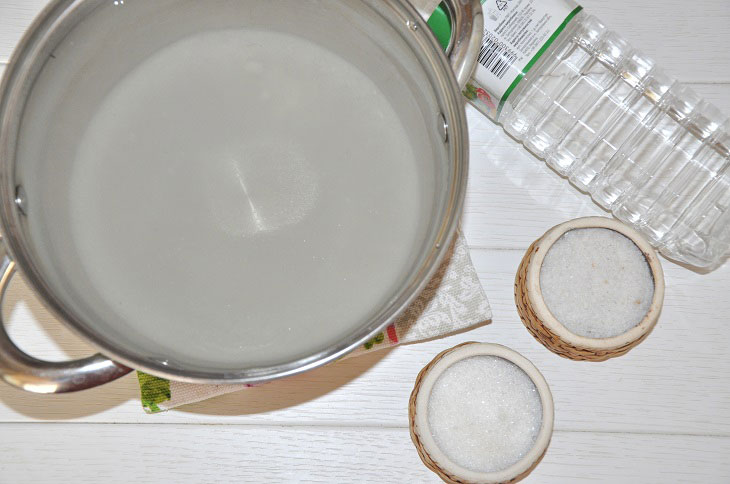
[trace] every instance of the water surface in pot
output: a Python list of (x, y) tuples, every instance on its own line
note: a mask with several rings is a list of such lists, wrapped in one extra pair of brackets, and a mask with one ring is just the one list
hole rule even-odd
[(65, 305), (107, 338), (121, 342), (139, 354), (223, 372), (284, 362), (320, 351), (358, 329), (384, 307), (415, 266), (446, 194), (446, 154), (435, 132), (435, 105), (424, 71), (407, 46), (375, 12), (357, 2), (250, 2), (161, 0), (153, 2), (122, 0), (95, 7), (57, 46), (38, 77), (27, 103), (19, 136), (16, 177), (27, 193), (27, 229), (33, 244), (33, 258)]

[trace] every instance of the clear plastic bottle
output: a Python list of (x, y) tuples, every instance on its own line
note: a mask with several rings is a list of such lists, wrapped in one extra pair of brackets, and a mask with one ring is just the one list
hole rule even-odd
[(730, 253), (730, 121), (716, 108), (687, 87), (667, 76), (654, 62), (578, 7), (566, 20), (547, 47), (513, 85), (508, 97), (495, 109), (495, 103), (480, 98), (484, 91), (476, 80), (464, 91), (477, 108), (496, 120), (512, 136), (618, 218), (643, 232), (653, 245), (669, 258), (701, 269), (713, 269), (720, 265)]

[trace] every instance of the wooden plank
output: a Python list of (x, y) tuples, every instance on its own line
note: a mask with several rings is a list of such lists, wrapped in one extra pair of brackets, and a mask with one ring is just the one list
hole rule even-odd
[[(730, 50), (723, 48), (730, 40), (730, 31), (726, 28), (730, 17), (730, 4), (725, 0), (699, 0), (689, 3), (684, 0), (665, 0), (661, 2), (636, 2), (629, 0), (619, 0), (608, 2), (597, 0), (585, 0), (580, 2), (588, 12), (597, 16), (607, 25), (627, 38), (633, 45), (652, 57), (671, 75), (685, 82), (709, 82), (730, 81)], [(0, 61), (7, 60), (25, 30), (48, 0), (24, 0), (0, 3)]]
[(606, 214), (589, 197), (578, 191), (540, 160), (536, 158), (511, 138), (499, 127), (470, 107), (467, 111), (470, 128), (470, 165), (469, 182), (462, 226), (467, 239), (471, 247), (524, 249), (548, 228), (564, 221), (581, 216)]
[[(107, 482), (248, 482), (286, 483), (299, 482), (376, 483), (391, 482), (436, 483), (441, 481), (421, 464), (405, 428), (338, 428), (226, 426), (35, 424), (2, 424), (0, 446), (0, 480), (7, 482), (53, 483), (58, 482), (90, 483)], [(589, 481), (607, 483), (685, 482), (723, 483), (730, 479), (730, 438), (694, 437), (558, 432), (554, 436), (547, 456), (525, 483), (577, 483)]]
[(16, 45), (19, 41), (25, 31), (44, 6), (49, 3), (48, 0), (18, 0), (16, 1), (6, 1), (0, 2), (0, 62), (7, 61)]
[[(28, 394), (0, 384), (0, 421), (24, 422), (33, 420), (103, 422), (215, 422), (224, 418), (227, 423), (324, 424), (330, 425), (405, 426), (407, 399), (417, 373), (438, 351), (467, 340), (498, 342), (520, 351), (542, 370), (554, 391), (558, 429), (621, 432), (643, 432), (730, 435), (730, 361), (725, 356), (730, 343), (725, 316), (730, 313), (730, 300), (726, 297), (730, 271), (730, 265), (706, 276), (665, 263), (668, 285), (664, 313), (656, 330), (644, 343), (624, 357), (604, 363), (579, 363), (559, 358), (539, 345), (519, 322), (512, 297), (512, 282), (522, 251), (473, 250), (472, 256), (494, 311), (494, 324), (459, 335), (348, 360), (301, 376), (210, 400), (156, 416), (145, 416), (140, 409), (134, 377), (76, 395), (44, 396)], [(55, 358), (84, 356), (91, 350), (53, 320), (21, 283), (13, 283), (5, 305), (12, 337), (35, 355)]]
[[(438, 351), (465, 340), (493, 341), (511, 346), (532, 359), (547, 377), (555, 394), (558, 430), (545, 461), (526, 482), (718, 482), (730, 482), (730, 389), (730, 364), (725, 357), (730, 340), (724, 319), (729, 312), (730, 266), (703, 277), (665, 262), (668, 286), (666, 307), (658, 328), (645, 343), (622, 359), (600, 364), (581, 364), (559, 359), (533, 340), (518, 321), (511, 295), (512, 278), (523, 249), (550, 226), (576, 216), (601, 213), (597, 206), (504, 135), (501, 130), (471, 110), (472, 170), (464, 228), (473, 247), (473, 257), (494, 309), (494, 324), (465, 334), (342, 362), (297, 378), (222, 397), (161, 415), (147, 416), (140, 409), (135, 378), (130, 377), (96, 390), (73, 395), (47, 397), (28, 394), (0, 385), (0, 482), (196, 481), (201, 482), (440, 482), (420, 464), (407, 436), (405, 404), (416, 372)], [(583, 0), (583, 5), (660, 63), (664, 68), (730, 114), (730, 51), (721, 48), (729, 39), (730, 3), (724, 0), (646, 2)], [(12, 287), (4, 311), (13, 337), (32, 354), (57, 359), (87, 355), (91, 350), (49, 316), (21, 283)], [(47, 0), (10, 0), (0, 3), (0, 69), (25, 28)], [(147, 425), (104, 425), (131, 422)]]
[(582, 0), (579, 2), (588, 13), (595, 15), (609, 28), (616, 31), (635, 47), (655, 60), (667, 74), (683, 82), (711, 82), (727, 81), (730, 74), (730, 51), (725, 47), (730, 36), (727, 26), (730, 19), (730, 3), (725, 0), (706, 0), (689, 2), (682, 0), (671, 0), (640, 2), (629, 0), (610, 1), (596, 0)]

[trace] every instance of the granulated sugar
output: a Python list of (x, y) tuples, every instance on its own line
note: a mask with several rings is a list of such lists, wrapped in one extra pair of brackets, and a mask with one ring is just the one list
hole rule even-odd
[(542, 424), (542, 406), (538, 390), (526, 373), (514, 364), (502, 358), (491, 356), (473, 356), (455, 363), (445, 370), (435, 383), (429, 399), (428, 420), (432, 435), (437, 445), (454, 463), (476, 472), (493, 472), (505, 469), (519, 460), (533, 447)]
[(572, 333), (591, 338), (605, 338), (620, 335), (638, 324), (645, 316), (651, 304), (654, 293), (654, 283), (651, 271), (644, 255), (629, 238), (613, 230), (600, 228), (586, 228), (569, 231), (556, 241), (545, 256), (540, 275), (540, 285), (544, 301), (552, 314)]

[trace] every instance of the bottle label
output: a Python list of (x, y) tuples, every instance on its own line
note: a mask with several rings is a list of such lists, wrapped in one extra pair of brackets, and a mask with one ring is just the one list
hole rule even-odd
[(464, 90), (464, 95), (479, 109), (494, 120), (498, 120), (503, 106), (514, 89), (581, 8), (569, 0), (481, 0), (483, 8), (485, 28), (476, 71)]

